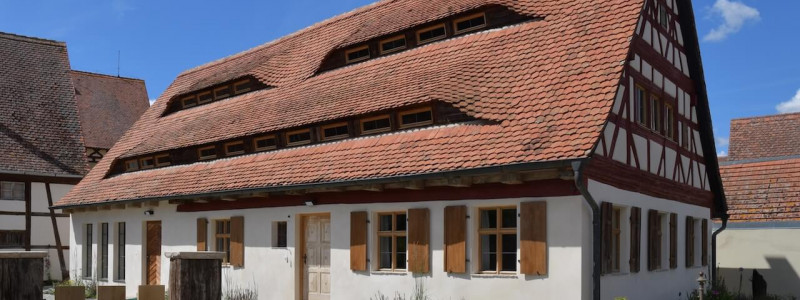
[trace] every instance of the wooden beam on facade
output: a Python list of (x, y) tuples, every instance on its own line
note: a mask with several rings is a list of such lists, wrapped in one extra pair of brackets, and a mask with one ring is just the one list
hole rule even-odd
[(425, 182), (422, 180), (410, 180), (412, 181), (405, 182), (405, 184), (404, 188), (406, 189), (415, 190), (419, 190), (424, 189), (425, 185)]
[(50, 217), (53, 228), (54, 235), (56, 243), (56, 247), (62, 278), (65, 279), (69, 277), (69, 273), (67, 269), (63, 251), (63, 246), (61, 242), (60, 234), (58, 224), (56, 220), (56, 216), (55, 211), (52, 207), (53, 206), (53, 202), (51, 190), (50, 183), (45, 183), (46, 193), (49, 207)]
[(470, 177), (464, 177), (461, 176), (457, 177), (451, 177), (447, 178), (447, 186), (456, 187), (468, 187), (472, 185), (472, 178)]
[(132, 208), (138, 208), (142, 207), (142, 203), (140, 202), (131, 202), (133, 203), (129, 203), (128, 206)]
[(146, 206), (151, 207), (158, 207), (159, 205), (159, 201), (147, 201), (146, 204)]
[(126, 205), (124, 204), (115, 204), (113, 207), (116, 209), (125, 209), (126, 207)]
[(521, 184), (523, 181), (521, 175), (518, 173), (506, 173), (501, 176), (501, 178), (500, 182), (504, 184)]

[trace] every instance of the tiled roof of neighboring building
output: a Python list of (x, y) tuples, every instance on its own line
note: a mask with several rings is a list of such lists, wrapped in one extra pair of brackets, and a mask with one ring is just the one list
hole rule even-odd
[[(76, 188), (57, 204), (65, 206), (248, 189), (425, 174), (515, 164), (587, 157), (597, 140), (612, 106), (643, 0), (396, 0), (382, 1), (323, 22), (273, 42), (182, 73), (122, 139)], [(441, 126), (352, 139), (184, 165), (106, 176), (116, 159), (316, 123), (433, 101), (446, 102), (484, 123)], [(504, 5), (516, 13), (537, 19), (511, 26), (469, 34), (317, 74), (322, 62), (331, 51), (491, 4)], [(253, 76), (270, 88), (162, 116), (173, 96), (244, 76)]]
[(86, 147), (106, 149), (110, 149), (113, 145), (149, 107), (149, 101), (144, 81), (139, 79), (126, 78), (86, 72), (73, 70), (71, 74), (75, 91), (84, 140)]
[(770, 157), (779, 157), (796, 155), (800, 155), (800, 113), (793, 113), (791, 114), (785, 114), (736, 119), (731, 121), (729, 154), (728, 161), (734, 161), (756, 159)]
[(744, 162), (729, 164), (722, 164), (721, 173), (728, 206), (728, 211), (731, 221), (765, 222), (774, 221), (795, 221), (800, 220), (800, 156), (793, 158), (779, 159)]
[(69, 73), (70, 67), (65, 43), (60, 42), (0, 33), (0, 154), (0, 173), (23, 173), (35, 175), (62, 176), (77, 176), (85, 174), (87, 167), (74, 93)]

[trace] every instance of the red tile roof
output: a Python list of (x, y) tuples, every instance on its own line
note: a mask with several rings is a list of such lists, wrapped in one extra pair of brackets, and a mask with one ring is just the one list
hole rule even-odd
[(65, 43), (15, 35), (0, 32), (0, 154), (0, 173), (22, 173), (55, 176), (79, 176), (85, 174), (87, 168), (73, 88), (69, 74), (70, 67)]
[(800, 113), (794, 113), (738, 119), (731, 120), (731, 129), (729, 152), (729, 161), (734, 161), (773, 157), (800, 155)]
[(728, 205), (728, 211), (731, 221), (749, 221), (753, 222), (776, 221), (795, 221), (800, 220), (800, 158), (783, 159), (722, 165), (720, 169)]
[(139, 79), (126, 78), (72, 70), (71, 75), (75, 91), (84, 140), (86, 147), (108, 149), (118, 140), (149, 107), (149, 102), (144, 81)]
[[(377, 178), (586, 157), (594, 147), (613, 101), (643, 0), (448, 0), (444, 1), (400, 0), (380, 2), (323, 22), (254, 49), (184, 72), (109, 152), (87, 177), (57, 204), (70, 205), (199, 194), (208, 192)], [(205, 162), (123, 174), (105, 178), (114, 159), (232, 138), (430, 101), (445, 101), (479, 119), (496, 120), (496, 125), (453, 125), (366, 137)], [(462, 36), (315, 75), (323, 59), (332, 50), (489, 4), (503, 4), (518, 13), (544, 19)], [(250, 74), (274, 88), (251, 93), (160, 117), (172, 96)]]

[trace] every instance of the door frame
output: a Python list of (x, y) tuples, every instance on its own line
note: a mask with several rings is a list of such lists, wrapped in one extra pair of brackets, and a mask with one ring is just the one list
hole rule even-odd
[(299, 224), (296, 228), (296, 242), (297, 247), (295, 259), (295, 266), (300, 266), (296, 268), (296, 300), (302, 300), (304, 295), (304, 282), (305, 264), (302, 258), (306, 255), (305, 251), (306, 242), (305, 237), (306, 221), (308, 217), (315, 216), (319, 216), (328, 217), (329, 220), (332, 220), (330, 212), (324, 212), (320, 213), (316, 213), (300, 214), (296, 215), (296, 220), (298, 220)]

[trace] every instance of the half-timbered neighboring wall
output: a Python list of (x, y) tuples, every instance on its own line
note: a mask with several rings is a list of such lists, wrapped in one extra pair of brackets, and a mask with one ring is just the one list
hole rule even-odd
[(695, 84), (690, 76), (683, 34), (676, 0), (646, 0), (631, 43), (631, 50), (607, 124), (594, 152), (592, 166), (588, 172), (591, 178), (628, 190), (646, 193), (655, 196), (709, 207), (713, 204), (700, 137), (697, 111), (698, 99)]

